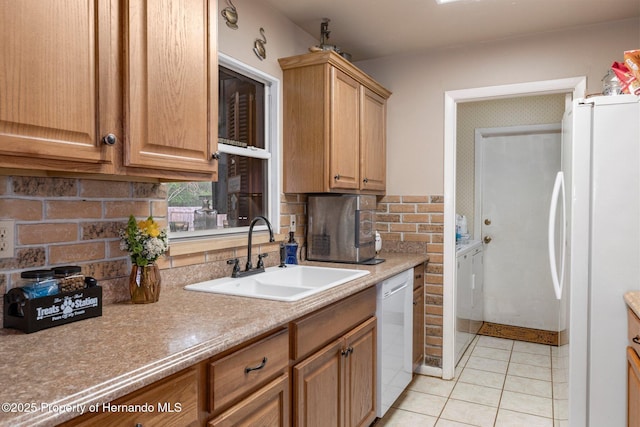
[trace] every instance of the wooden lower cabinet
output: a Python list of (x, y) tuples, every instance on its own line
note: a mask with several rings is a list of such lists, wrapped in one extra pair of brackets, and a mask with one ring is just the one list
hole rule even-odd
[[(182, 371), (148, 386), (142, 389), (100, 407), (106, 411), (94, 414), (86, 414), (61, 425), (65, 427), (75, 426), (88, 427), (98, 426), (102, 427), (171, 426), (198, 426), (199, 386), (198, 388), (199, 370), (197, 366)], [(147, 408), (140, 412), (131, 411), (132, 405), (139, 405)]]
[(422, 364), (424, 358), (425, 336), (425, 320), (424, 309), (425, 299), (423, 286), (418, 289), (414, 290), (413, 299), (413, 359), (413, 372)]
[(289, 376), (284, 374), (254, 393), (253, 393), (212, 420), (208, 422), (207, 427), (232, 427), (241, 426), (286, 427), (290, 426), (290, 409)]
[[(84, 415), (64, 423), (63, 427), (80, 426), (181, 426), (232, 427), (238, 426), (283, 427), (293, 426), (348, 427), (368, 427), (375, 419), (376, 389), (376, 321), (375, 312), (376, 294), (373, 286), (236, 347), (109, 403), (115, 410)], [(153, 412), (129, 412), (123, 409), (116, 412), (116, 405), (137, 405), (152, 404)]]
[(346, 403), (345, 407), (346, 415), (346, 426), (369, 426), (375, 418), (376, 394), (376, 352), (377, 318), (373, 317), (363, 324), (345, 336), (345, 343), (348, 353), (345, 359), (347, 367), (345, 372), (346, 384)]
[(640, 320), (630, 308), (627, 309), (628, 319), (628, 333), (629, 345), (627, 348), (627, 427), (640, 427)]
[(627, 396), (628, 400), (627, 411), (627, 423), (628, 427), (640, 427), (640, 359), (634, 349), (628, 346), (627, 351), (627, 359), (628, 363), (627, 368), (628, 373)]
[(329, 344), (297, 365), (293, 369), (294, 407), (294, 425), (307, 427), (318, 426), (367, 426), (375, 419), (376, 353), (376, 318), (372, 317), (355, 329)]

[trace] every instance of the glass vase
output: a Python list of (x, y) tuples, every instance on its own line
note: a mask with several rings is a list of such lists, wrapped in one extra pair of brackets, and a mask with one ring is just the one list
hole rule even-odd
[(157, 265), (155, 263), (144, 266), (139, 266), (133, 263), (129, 282), (130, 288), (131, 302), (140, 304), (157, 302), (159, 298), (161, 283), (160, 271)]

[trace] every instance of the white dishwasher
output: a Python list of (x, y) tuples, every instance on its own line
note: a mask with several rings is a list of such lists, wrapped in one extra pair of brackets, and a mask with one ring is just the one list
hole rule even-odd
[(376, 402), (376, 416), (381, 418), (400, 395), (410, 382), (412, 378), (412, 340), (413, 318), (413, 269), (409, 269), (382, 282), (377, 285), (377, 304), (376, 308), (377, 324), (377, 379)]

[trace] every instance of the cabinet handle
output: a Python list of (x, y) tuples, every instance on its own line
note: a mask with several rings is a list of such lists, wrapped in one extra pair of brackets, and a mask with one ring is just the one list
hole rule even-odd
[(341, 177), (340, 174), (336, 174), (334, 177), (334, 180), (340, 180)]
[(638, 336), (633, 337), (632, 341), (636, 344), (640, 345), (640, 335), (636, 335)]
[(111, 146), (115, 144), (117, 142), (117, 138), (115, 134), (111, 133), (105, 135), (102, 139), (103, 144)]
[(258, 366), (254, 367), (245, 367), (245, 374), (247, 374), (252, 371), (259, 370), (263, 369), (265, 366), (267, 362), (267, 357), (263, 357), (262, 361)]
[(413, 303), (414, 307), (415, 306), (417, 305), (417, 301), (414, 300)]
[(345, 357), (347, 357), (351, 354), (352, 354), (354, 350), (353, 347), (350, 346), (345, 349), (341, 351), (341, 355)]

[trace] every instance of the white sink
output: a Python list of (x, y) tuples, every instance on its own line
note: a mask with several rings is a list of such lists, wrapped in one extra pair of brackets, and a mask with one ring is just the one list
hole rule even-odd
[(293, 265), (289, 265), (285, 268), (275, 267), (266, 268), (266, 272), (240, 278), (227, 277), (184, 286), (188, 290), (282, 301), (296, 301), (309, 296), (369, 274), (368, 270), (363, 270)]

